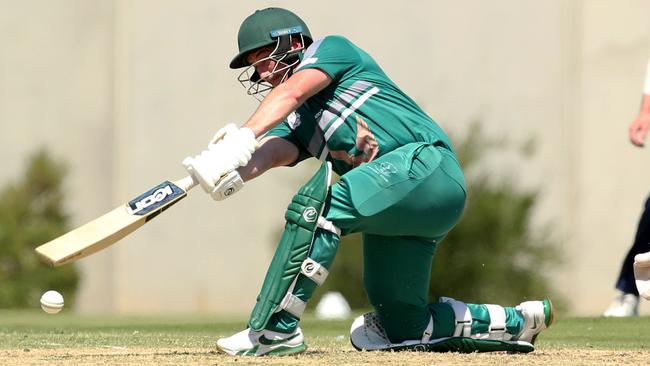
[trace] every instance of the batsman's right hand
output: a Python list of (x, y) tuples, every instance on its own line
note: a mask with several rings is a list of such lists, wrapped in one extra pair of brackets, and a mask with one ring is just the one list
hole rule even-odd
[(243, 181), (235, 169), (247, 165), (253, 153), (258, 148), (258, 143), (252, 130), (245, 128), (238, 128), (233, 124), (229, 124), (219, 130), (206, 149), (196, 156), (185, 158), (182, 163), (186, 170), (198, 181), (205, 192), (210, 194), (216, 200), (222, 200), (228, 197), (243, 187)]

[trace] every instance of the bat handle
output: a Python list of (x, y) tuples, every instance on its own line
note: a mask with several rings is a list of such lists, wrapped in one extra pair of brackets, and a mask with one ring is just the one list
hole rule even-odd
[(173, 183), (176, 185), (183, 189), (183, 190), (188, 191), (198, 185), (198, 181), (191, 175), (189, 175), (176, 181)]

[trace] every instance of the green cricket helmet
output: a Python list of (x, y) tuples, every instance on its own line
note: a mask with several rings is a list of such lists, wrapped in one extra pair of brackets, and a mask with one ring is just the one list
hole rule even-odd
[[(230, 68), (246, 68), (238, 75), (238, 80), (244, 87), (248, 94), (261, 101), (264, 97), (274, 86), (268, 81), (262, 78), (256, 70), (256, 65), (265, 60), (274, 60), (274, 68), (266, 78), (276, 75), (281, 75), (280, 83), (285, 81), (292, 74), (294, 67), (299, 64), (301, 52), (313, 42), (310, 32), (303, 20), (289, 10), (278, 8), (266, 8), (255, 12), (244, 20), (239, 29), (238, 38), (239, 52), (230, 63)], [(268, 56), (251, 65), (246, 58), (251, 52), (264, 47), (274, 47)], [(301, 47), (293, 48), (293, 40), (300, 40)]]
[(302, 37), (304, 48), (308, 47), (313, 41), (311, 34), (307, 26), (303, 20), (291, 11), (280, 8), (267, 8), (265, 9), (257, 10), (243, 21), (238, 32), (238, 41), (239, 53), (234, 57), (230, 63), (230, 68), (235, 69), (250, 66), (246, 59), (248, 53), (259, 48), (276, 44), (279, 52), (287, 52), (291, 47), (291, 36), (297, 35)]

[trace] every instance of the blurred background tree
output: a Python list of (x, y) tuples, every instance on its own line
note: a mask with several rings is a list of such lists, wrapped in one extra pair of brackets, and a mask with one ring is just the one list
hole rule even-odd
[(66, 172), (64, 165), (52, 159), (49, 153), (42, 149), (29, 158), (24, 176), (16, 181), (0, 189), (0, 308), (37, 307), (42, 293), (50, 289), (57, 290), (63, 294), (67, 304), (73, 304), (79, 278), (76, 268), (72, 265), (53, 268), (41, 262), (33, 251), (35, 247), (68, 231), (68, 217), (63, 210), (64, 194), (62, 186)]
[[(442, 296), (453, 297), (470, 303), (496, 303), (506, 305), (515, 305), (526, 299), (536, 299), (551, 296), (556, 306), (565, 302), (551, 287), (547, 274), (562, 263), (557, 243), (553, 242), (550, 227), (534, 227), (531, 222), (534, 209), (539, 197), (538, 190), (519, 190), (509, 179), (496, 177), (480, 167), (480, 162), (497, 148), (507, 148), (509, 144), (491, 139), (484, 135), (478, 123), (474, 123), (463, 140), (454, 139), (458, 156), (466, 174), (468, 197), (464, 213), (460, 221), (440, 245), (434, 258), (429, 294), (431, 302)], [(362, 284), (362, 250), (361, 235), (354, 234), (343, 238), (336, 258), (327, 281), (317, 292), (310, 304), (310, 308), (314, 307), (326, 291), (340, 291), (353, 308), (370, 308)], [(518, 152), (525, 156), (532, 154), (531, 144), (527, 144)]]

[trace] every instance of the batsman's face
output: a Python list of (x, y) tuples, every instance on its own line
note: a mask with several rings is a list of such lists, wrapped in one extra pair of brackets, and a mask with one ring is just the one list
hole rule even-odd
[(282, 73), (274, 73), (278, 65), (276, 61), (269, 57), (273, 51), (275, 47), (267, 47), (251, 52), (247, 57), (247, 61), (254, 66), (261, 79), (265, 80), (275, 87), (281, 83), (283, 77)]

